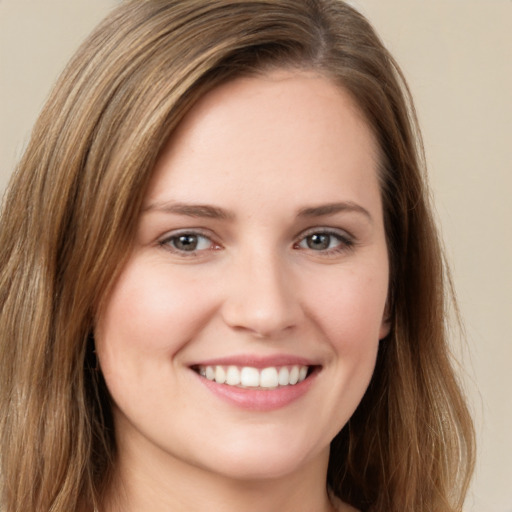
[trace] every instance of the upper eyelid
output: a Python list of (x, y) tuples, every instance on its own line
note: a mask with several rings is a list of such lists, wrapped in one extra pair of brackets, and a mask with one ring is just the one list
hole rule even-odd
[(172, 230), (167, 232), (163, 235), (158, 238), (158, 242), (161, 243), (173, 238), (188, 234), (193, 235), (201, 236), (209, 239), (216, 243), (216, 238), (212, 232), (203, 228), (182, 228), (180, 229)]
[(345, 229), (323, 226), (315, 226), (307, 229), (298, 234), (295, 240), (298, 241), (312, 234), (316, 234), (318, 233), (323, 234), (327, 234), (336, 235), (348, 238), (353, 241), (355, 241), (355, 237), (352, 233)]
[[(202, 228), (182, 228), (170, 231), (158, 238), (158, 244), (164, 244), (172, 239), (186, 234), (190, 234), (204, 237), (210, 240), (214, 245), (223, 246), (218, 237), (208, 229)], [(356, 238), (346, 229), (324, 226), (312, 226), (302, 231), (294, 238), (292, 243), (295, 244), (299, 242), (308, 236), (319, 233), (328, 234), (348, 239), (355, 244)]]
[[(313, 253), (324, 257), (333, 257), (340, 254), (344, 254), (348, 251), (352, 251), (359, 244), (358, 240), (345, 229), (329, 227), (316, 227), (314, 228), (310, 228), (302, 232), (295, 240), (293, 244), (294, 249), (301, 249), (307, 254)], [(298, 247), (310, 236), (316, 234), (323, 234), (338, 239), (338, 246), (327, 248), (320, 250), (314, 250), (310, 248), (302, 247)]]
[[(157, 245), (162, 248), (181, 257), (189, 257), (203, 255), (207, 254), (210, 251), (216, 250), (223, 247), (211, 233), (205, 233), (204, 230), (195, 228), (190, 229), (184, 228), (168, 232), (157, 240)], [(205, 249), (196, 249), (189, 251), (183, 251), (175, 247), (171, 242), (174, 239), (187, 234), (205, 238), (209, 240), (210, 246)]]

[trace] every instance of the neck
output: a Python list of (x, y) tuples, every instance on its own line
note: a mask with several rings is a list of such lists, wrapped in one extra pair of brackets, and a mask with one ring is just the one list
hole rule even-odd
[(269, 512), (331, 512), (335, 510), (329, 499), (325, 483), (328, 458), (328, 452), (306, 463), (293, 473), (271, 478), (238, 479), (230, 475), (219, 474), (170, 457), (154, 457), (150, 450), (145, 450), (141, 453), (131, 453), (126, 450), (120, 450), (112, 485), (107, 491), (101, 512), (167, 512), (177, 510), (189, 512), (204, 512), (204, 510), (214, 510), (220, 512), (260, 512), (264, 510)]

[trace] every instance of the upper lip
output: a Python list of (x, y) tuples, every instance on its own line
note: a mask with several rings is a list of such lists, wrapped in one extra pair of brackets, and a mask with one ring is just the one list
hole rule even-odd
[(311, 359), (293, 355), (281, 354), (269, 356), (248, 355), (234, 355), (198, 361), (190, 365), (192, 367), (203, 366), (231, 366), (260, 368), (273, 367), (292, 366), (296, 365), (303, 366), (319, 366), (318, 362)]

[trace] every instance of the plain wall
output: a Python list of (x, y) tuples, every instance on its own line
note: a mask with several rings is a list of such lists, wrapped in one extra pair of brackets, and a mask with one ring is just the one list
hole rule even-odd
[[(478, 468), (466, 508), (467, 512), (512, 512), (512, 288), (512, 183), (510, 138), (512, 130), (512, 0), (352, 0), (353, 4), (370, 18), (404, 70), (415, 98), (424, 137), (432, 184), (443, 233), (467, 330), (468, 350), (453, 349), (462, 355), (461, 374), (466, 382), (477, 425), (479, 448)], [(85, 35), (117, 2), (113, 0), (0, 0), (0, 188), (4, 187), (28, 139), (31, 127), (56, 77)]]

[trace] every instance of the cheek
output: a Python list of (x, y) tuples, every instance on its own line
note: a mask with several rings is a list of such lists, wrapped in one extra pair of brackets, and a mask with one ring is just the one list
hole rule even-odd
[(340, 355), (359, 357), (363, 357), (368, 348), (377, 346), (381, 335), (384, 322), (388, 282), (387, 272), (378, 268), (372, 269), (368, 267), (360, 271), (356, 269), (344, 272), (340, 275), (326, 276), (324, 280), (317, 283), (317, 292), (314, 299), (310, 305), (310, 311), (315, 320), (322, 328), (328, 339)]
[(102, 368), (106, 375), (111, 372), (128, 374), (138, 368), (138, 375), (146, 363), (165, 365), (194, 335), (201, 327), (213, 307), (212, 303), (202, 291), (202, 284), (187, 276), (183, 276), (178, 272), (172, 274), (160, 264), (141, 264), (135, 259), (128, 263), (121, 274), (97, 319), (95, 333), (96, 345)]
[(320, 422), (328, 426), (328, 437), (333, 438), (347, 422), (356, 409), (365, 393), (374, 371), (380, 340), (380, 334), (386, 302), (388, 277), (385, 266), (354, 265), (349, 270), (348, 266), (333, 268), (329, 275), (317, 276), (316, 292), (308, 304), (308, 315), (330, 348), (325, 371), (325, 375), (329, 383), (329, 393), (322, 399), (318, 398), (319, 405), (316, 415)]

